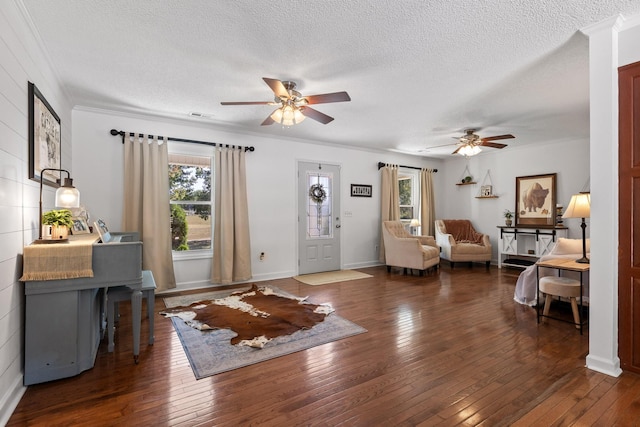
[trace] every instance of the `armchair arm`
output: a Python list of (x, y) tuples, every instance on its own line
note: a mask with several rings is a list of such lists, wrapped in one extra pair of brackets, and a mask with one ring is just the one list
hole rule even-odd
[(451, 234), (446, 234), (437, 232), (436, 235), (436, 241), (439, 246), (455, 246), (456, 244), (455, 240)]
[(434, 237), (432, 236), (417, 236), (422, 246), (423, 245), (436, 247), (439, 245), (437, 245)]

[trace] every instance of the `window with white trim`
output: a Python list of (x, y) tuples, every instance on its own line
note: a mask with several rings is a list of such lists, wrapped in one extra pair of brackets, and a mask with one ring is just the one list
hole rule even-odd
[(193, 149), (198, 147), (184, 147), (186, 152), (175, 151), (170, 148), (168, 159), (168, 167), (170, 191), (172, 249), (177, 252), (188, 251), (206, 251), (211, 252), (212, 244), (212, 214), (213, 210), (212, 183), (212, 153), (208, 155), (202, 150)]
[(418, 218), (419, 212), (419, 208), (418, 204), (419, 198), (419, 187), (418, 174), (411, 172), (399, 170), (398, 175), (399, 200), (400, 210), (400, 220), (408, 222), (414, 218)]

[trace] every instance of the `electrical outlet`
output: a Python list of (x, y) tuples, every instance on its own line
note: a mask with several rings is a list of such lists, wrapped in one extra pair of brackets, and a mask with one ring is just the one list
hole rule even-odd
[(266, 256), (265, 252), (261, 252), (259, 256), (259, 261), (263, 262), (265, 260)]

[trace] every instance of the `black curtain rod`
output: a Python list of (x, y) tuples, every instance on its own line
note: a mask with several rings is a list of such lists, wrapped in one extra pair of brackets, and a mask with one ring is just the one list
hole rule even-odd
[[(202, 141), (186, 139), (169, 137), (167, 138), (169, 141), (182, 142), (193, 143), (212, 146), (216, 147), (216, 146), (228, 148), (236, 148), (236, 145), (231, 146), (227, 144), (219, 144), (211, 142)], [(122, 136), (122, 141), (124, 145), (125, 131), (119, 131), (115, 129), (111, 129), (110, 133), (114, 136), (118, 135)], [(249, 151), (252, 152), (256, 149), (252, 146), (247, 147), (237, 146), (237, 148), (244, 149), (245, 152)], [(130, 132), (129, 135), (134, 136), (139, 135), (133, 132)], [(164, 138), (163, 136), (157, 136), (158, 140)], [(145, 135), (149, 138), (153, 138), (153, 135)]]
[[(411, 169), (421, 170), (426, 168), (417, 167), (401, 165), (398, 165), (398, 167), (406, 168)], [(387, 165), (387, 164), (382, 162), (378, 162), (378, 169), (379, 169)], [(433, 172), (436, 173), (438, 172), (438, 169), (433, 169)]]

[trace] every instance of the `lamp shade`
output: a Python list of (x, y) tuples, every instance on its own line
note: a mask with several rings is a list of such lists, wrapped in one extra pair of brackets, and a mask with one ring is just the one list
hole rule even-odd
[(410, 224), (411, 227), (419, 227), (421, 225), (419, 220), (414, 218), (415, 219), (411, 219)]
[(458, 150), (458, 154), (468, 157), (473, 156), (480, 153), (482, 150), (479, 146), (475, 145), (468, 144), (463, 146)]
[(280, 124), (284, 126), (292, 126), (300, 123), (306, 118), (299, 109), (299, 108), (294, 105), (287, 104), (282, 107), (275, 110), (271, 115), (271, 119)]
[(590, 217), (590, 193), (580, 193), (572, 195), (571, 199), (567, 208), (564, 214), (563, 213), (563, 218), (586, 218)]
[(72, 179), (68, 178), (65, 178), (64, 185), (60, 186), (56, 191), (55, 196), (55, 205), (58, 207), (71, 208), (80, 206), (80, 197), (79, 192), (72, 184)]

